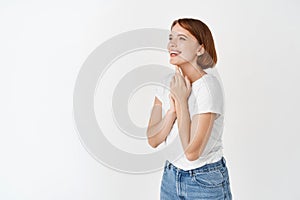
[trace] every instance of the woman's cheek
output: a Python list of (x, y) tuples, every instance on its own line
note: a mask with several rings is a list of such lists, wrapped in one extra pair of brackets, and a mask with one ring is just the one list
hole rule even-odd
[(190, 61), (189, 57), (186, 53), (182, 53), (181, 55), (180, 53), (181, 59), (182, 61), (186, 62)]

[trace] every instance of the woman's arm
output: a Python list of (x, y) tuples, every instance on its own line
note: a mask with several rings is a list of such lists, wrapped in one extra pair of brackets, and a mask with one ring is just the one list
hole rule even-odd
[(215, 113), (208, 113), (198, 114), (194, 115), (191, 122), (187, 101), (182, 101), (177, 104), (176, 108), (177, 114), (178, 128), (179, 134), (186, 158), (191, 161), (198, 159), (204, 150), (210, 136), (213, 125), (216, 115)]
[(177, 121), (179, 134), (181, 141), (182, 146), (187, 159), (191, 161), (198, 159), (204, 150), (211, 133), (212, 127), (217, 114), (214, 113), (203, 113), (194, 115), (192, 120), (190, 119), (190, 115), (188, 107), (188, 98), (191, 92), (191, 85), (189, 80), (186, 76), (185, 78), (179, 73), (179, 69), (177, 67), (176, 73), (171, 82), (171, 95), (175, 102), (175, 108), (177, 116)]
[(174, 107), (172, 103), (170, 108), (167, 112), (163, 118), (162, 117), (162, 104), (160, 100), (156, 97), (155, 96), (154, 104), (152, 110), (150, 119), (148, 124), (147, 133), (148, 143), (154, 148), (155, 148), (164, 141), (170, 132), (176, 118), (176, 113)]

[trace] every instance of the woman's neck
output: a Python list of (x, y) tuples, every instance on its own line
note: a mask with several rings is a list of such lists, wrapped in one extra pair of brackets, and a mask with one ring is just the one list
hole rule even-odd
[(192, 66), (193, 65), (189, 66), (177, 66), (181, 69), (182, 73), (183, 76), (187, 76), (191, 83), (191, 84), (202, 77), (203, 75), (207, 74), (201, 67), (197, 66)]

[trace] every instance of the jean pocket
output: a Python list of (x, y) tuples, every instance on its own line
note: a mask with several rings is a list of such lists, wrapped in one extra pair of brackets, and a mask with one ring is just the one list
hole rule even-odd
[(212, 170), (214, 171), (202, 172), (198, 172), (193, 175), (192, 180), (199, 185), (205, 187), (217, 187), (222, 186), (224, 182), (224, 178), (223, 175), (220, 170)]

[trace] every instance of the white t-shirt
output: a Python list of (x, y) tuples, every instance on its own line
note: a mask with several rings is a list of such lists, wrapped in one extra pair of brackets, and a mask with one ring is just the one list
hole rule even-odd
[[(211, 163), (218, 161), (222, 158), (223, 154), (222, 135), (223, 131), (224, 113), (224, 96), (222, 88), (218, 78), (211, 74), (205, 74), (199, 79), (192, 83), (192, 90), (188, 100), (188, 106), (190, 114), (190, 119), (192, 120), (193, 115), (203, 113), (212, 112), (217, 114), (217, 118), (214, 122), (212, 130), (211, 135), (204, 150), (201, 155), (198, 159), (193, 161), (189, 161), (186, 157), (184, 153), (183, 148), (180, 142), (177, 142), (177, 147), (175, 148), (180, 148), (181, 155), (180, 153), (177, 158), (172, 160), (168, 159), (172, 164), (181, 169), (186, 170), (194, 169), (202, 166), (206, 164)], [(163, 87), (157, 87), (156, 95), (162, 103), (163, 116), (167, 111), (170, 107), (169, 92), (170, 94), (169, 88), (170, 82), (174, 74), (174, 73), (167, 75), (162, 81)], [(158, 148), (170, 145), (175, 139), (180, 140), (178, 132), (177, 118), (169, 134), (164, 142), (160, 144)]]

